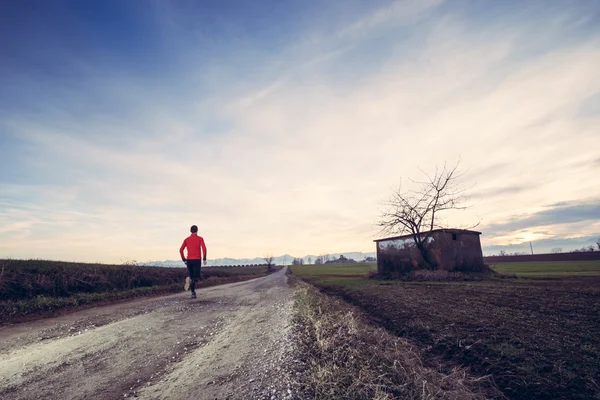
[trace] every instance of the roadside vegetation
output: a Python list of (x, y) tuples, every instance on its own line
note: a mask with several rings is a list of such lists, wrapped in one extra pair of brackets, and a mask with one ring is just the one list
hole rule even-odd
[(449, 371), (441, 372), (434, 367), (425, 365), (422, 360), (423, 352), (405, 339), (392, 335), (383, 329), (369, 324), (360, 311), (337, 299), (322, 294), (312, 287), (300, 282), (295, 303), (294, 321), (300, 359), (301, 371), (295, 378), (298, 392), (315, 399), (466, 399), (481, 399), (493, 397), (502, 397), (487, 378), (471, 378), (464, 368), (456, 367)]
[[(0, 263), (0, 321), (9, 321), (46, 315), (71, 307), (114, 301), (141, 296), (156, 295), (179, 292), (183, 290), (183, 285), (187, 272), (186, 268), (171, 268), (130, 265), (116, 265), (79, 263), (39, 260), (24, 260), (2, 259)], [(238, 268), (202, 268), (202, 280), (196, 287), (204, 287), (250, 279), (266, 275), (268, 270), (264, 267)]]
[(593, 262), (515, 263), (493, 266), (498, 272), (515, 274), (517, 279), (487, 279), (479, 281), (421, 282), (384, 281), (367, 278), (364, 266), (354, 269), (355, 265), (292, 266), (293, 273), (326, 293), (342, 299), (360, 308), (374, 324), (422, 349), (422, 356), (429, 366), (441, 365), (448, 374), (456, 368), (465, 368), (471, 374), (479, 376), (490, 375), (503, 394), (510, 399), (550, 398), (555, 399), (581, 399), (600, 398), (600, 264)]

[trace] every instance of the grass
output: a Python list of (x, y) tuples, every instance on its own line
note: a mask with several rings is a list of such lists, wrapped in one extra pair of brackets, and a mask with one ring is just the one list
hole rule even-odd
[[(577, 261), (531, 262), (518, 262), (496, 263), (491, 266), (497, 272), (504, 274), (514, 274), (519, 277), (535, 277), (600, 276), (600, 260), (593, 261)], [(359, 264), (334, 264), (293, 266), (292, 269), (296, 275), (300, 276), (321, 277), (363, 277), (368, 273), (377, 270), (376, 263), (361, 263)]]
[(533, 263), (510, 263), (511, 270), (502, 269), (503, 265), (496, 266), (500, 272), (516, 273), (521, 278), (512, 280), (492, 279), (476, 282), (415, 282), (381, 281), (369, 279), (358, 270), (328, 265), (317, 271), (305, 266), (292, 266), (293, 273), (327, 293), (341, 298), (363, 310), (374, 324), (385, 327), (389, 332), (413, 342), (422, 349), (425, 359), (444, 365), (450, 370), (457, 366), (480, 375), (491, 375), (504, 394), (511, 399), (551, 398), (556, 399), (577, 399), (600, 398), (600, 277), (593, 274), (598, 262)]
[(346, 264), (333, 264), (311, 265), (304, 265), (292, 266), (291, 268), (294, 274), (302, 276), (302, 275), (319, 276), (323, 275), (350, 276), (358, 276), (365, 275), (369, 272), (374, 271), (377, 269), (376, 263), (350, 263)]
[(13, 321), (25, 317), (48, 315), (59, 310), (93, 304), (101, 302), (108, 302), (144, 296), (168, 294), (181, 291), (181, 284), (171, 284), (173, 285), (144, 287), (129, 290), (108, 292), (90, 293), (82, 293), (67, 297), (59, 297), (45, 296), (41, 295), (31, 298), (14, 301), (0, 301), (0, 315), (4, 321)]
[(338, 300), (318, 293), (315, 289), (304, 284), (297, 291), (294, 311), (295, 335), (299, 348), (301, 373), (295, 376), (297, 391), (315, 399), (378, 399), (481, 399), (495, 397), (499, 394), (486, 379), (472, 379), (464, 368), (456, 368), (446, 374), (423, 364), (420, 351), (406, 340), (389, 334), (386, 330), (369, 325), (359, 311)]
[(335, 264), (313, 265), (296, 265), (290, 267), (291, 272), (295, 275), (310, 283), (318, 285), (340, 285), (351, 289), (376, 284), (376, 281), (372, 280), (366, 278), (367, 274), (377, 270), (376, 263), (365, 263), (357, 264), (352, 263), (348, 264)]
[[(78, 263), (40, 260), (24, 260), (2, 259), (0, 263), (0, 321), (13, 321), (25, 317), (29, 318), (33, 315), (49, 315), (58, 310), (105, 301), (113, 301), (142, 296), (163, 294), (182, 291), (187, 271), (185, 267), (177, 268), (149, 267), (145, 266)], [(210, 286), (254, 278), (267, 274), (266, 267), (216, 268), (202, 268), (202, 280), (197, 287)]]
[(495, 271), (506, 274), (514, 274), (520, 277), (540, 277), (547, 276), (551, 277), (562, 276), (600, 276), (600, 260), (594, 261), (567, 261), (545, 262), (518, 262), (496, 263), (492, 266)]

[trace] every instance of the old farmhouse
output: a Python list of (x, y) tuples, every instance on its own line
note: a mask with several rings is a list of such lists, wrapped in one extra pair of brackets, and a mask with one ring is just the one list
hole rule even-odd
[(416, 246), (412, 235), (406, 235), (375, 240), (376, 245), (378, 273), (383, 274), (391, 274), (404, 273), (427, 266), (448, 271), (459, 271), (478, 272), (483, 270), (483, 256), (480, 241), (481, 232), (458, 229), (439, 229), (422, 233), (428, 237), (426, 241), (427, 261), (425, 261), (423, 255)]

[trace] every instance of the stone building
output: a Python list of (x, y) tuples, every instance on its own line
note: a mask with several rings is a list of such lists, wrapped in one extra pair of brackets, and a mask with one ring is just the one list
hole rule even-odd
[(449, 271), (479, 272), (484, 270), (483, 257), (480, 240), (481, 232), (458, 229), (438, 229), (420, 234), (427, 235), (427, 262), (416, 246), (412, 235), (406, 235), (375, 240), (377, 253), (377, 260), (378, 272), (383, 275), (390, 274), (401, 274), (427, 267)]

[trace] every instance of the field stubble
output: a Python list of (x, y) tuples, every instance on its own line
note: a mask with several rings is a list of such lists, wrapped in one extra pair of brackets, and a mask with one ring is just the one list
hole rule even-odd
[(457, 366), (468, 368), (470, 372), (480, 375), (490, 374), (504, 395), (512, 399), (581, 399), (600, 398), (600, 276), (566, 276), (537, 279), (493, 280), (478, 282), (422, 282), (414, 283), (368, 280), (360, 274), (339, 274), (334, 267), (328, 266), (316, 272), (296, 267), (292, 271), (329, 294), (336, 295), (364, 310), (373, 322), (385, 327), (388, 331), (412, 341), (424, 351), (424, 357), (432, 363), (441, 363), (451, 369)]
[(475, 378), (469, 375), (464, 368), (458, 367), (442, 372), (434, 366), (423, 365), (421, 350), (406, 340), (390, 334), (381, 328), (370, 325), (359, 310), (337, 299), (323, 295), (308, 285), (300, 282), (295, 301), (295, 327), (294, 334), (300, 356), (301, 373), (296, 377), (297, 392), (305, 394), (306, 398), (325, 399), (372, 399), (379, 400), (400, 398), (405, 399), (445, 399), (468, 400), (503, 397), (486, 377)]

